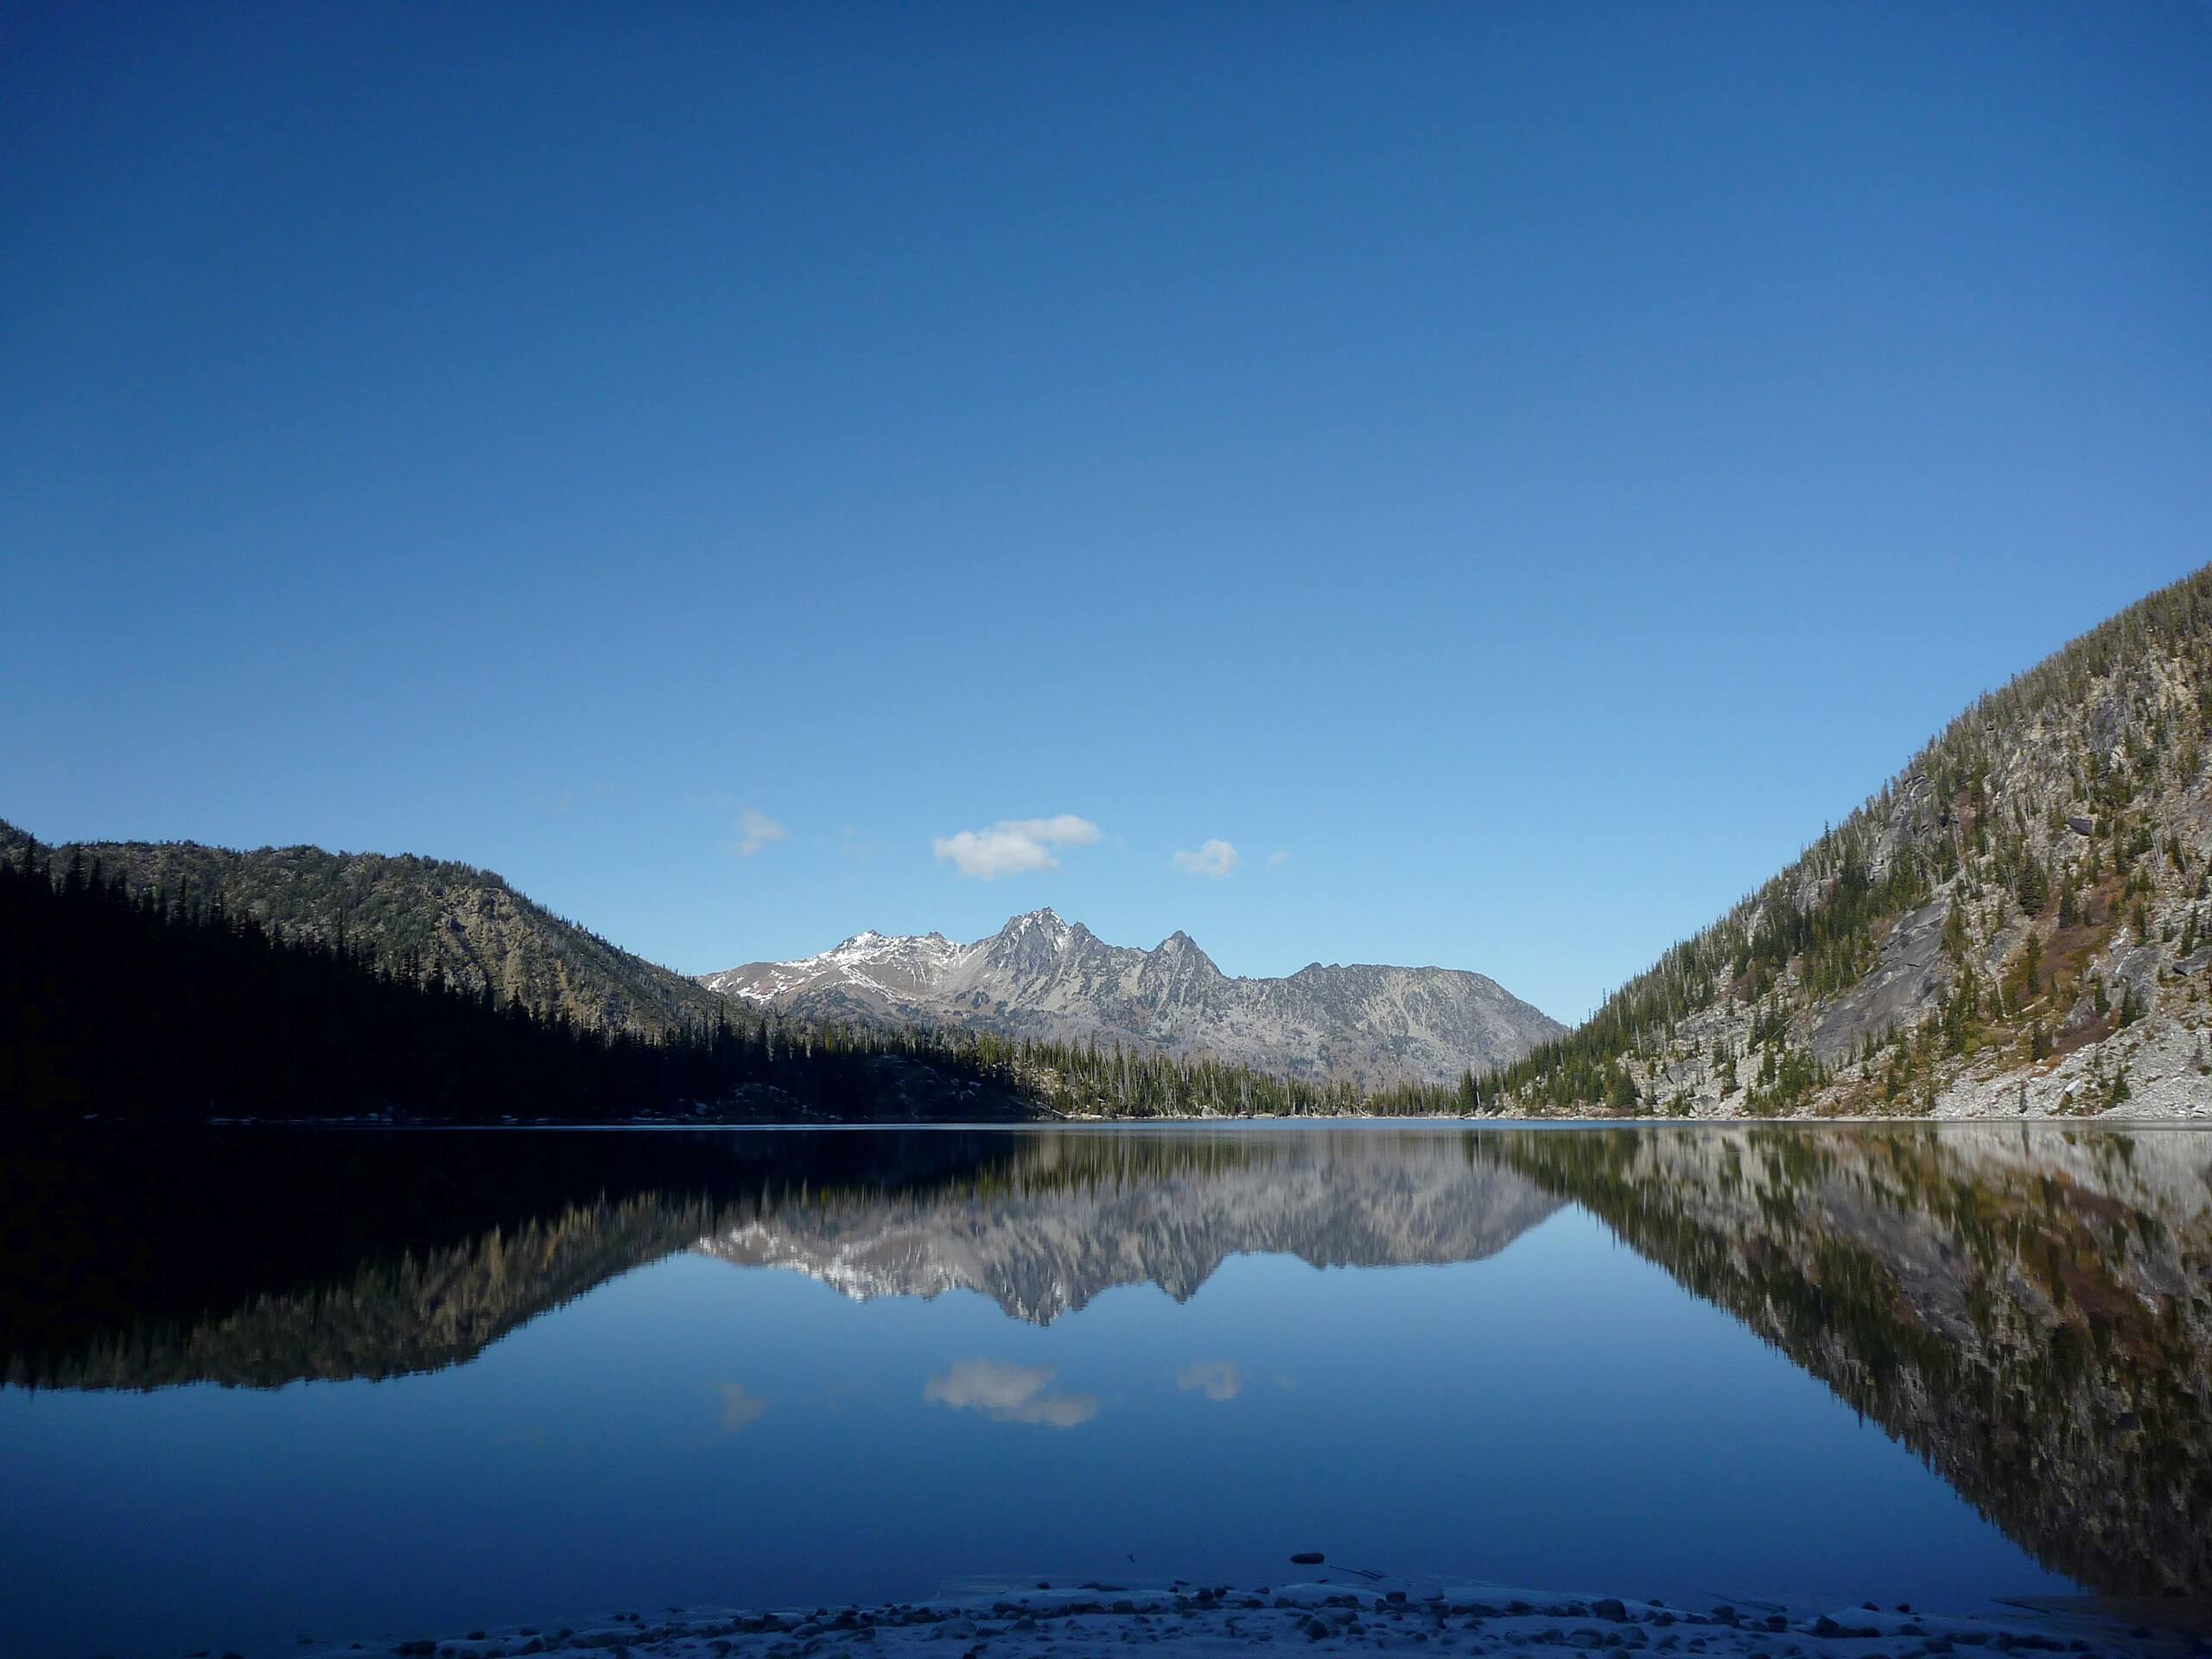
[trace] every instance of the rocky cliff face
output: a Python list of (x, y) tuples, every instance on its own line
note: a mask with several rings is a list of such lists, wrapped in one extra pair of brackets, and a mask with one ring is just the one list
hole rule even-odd
[(1033, 1038), (1121, 1044), (1183, 1056), (1205, 1055), (1270, 1071), (1375, 1084), (1408, 1079), (1443, 1082), (1510, 1061), (1565, 1028), (1482, 975), (1444, 969), (1313, 964), (1283, 979), (1225, 976), (1192, 939), (1179, 931), (1150, 951), (1106, 944), (1084, 927), (1045, 909), (1013, 918), (994, 936), (963, 946), (934, 934), (913, 938), (862, 933), (818, 956), (794, 962), (755, 963), (703, 977), (702, 985), (747, 1006), (799, 1018), (940, 1023)]
[(2212, 715), (2212, 567), (2108, 621), (1958, 718), (1878, 794), (1703, 934), (1676, 946), (1570, 1038), (1542, 1047), (1502, 1077), (1503, 1103), (1537, 1112), (1608, 1108), (1685, 1116), (1897, 1113), (1986, 1116), (2212, 1114), (2212, 782), (2204, 741)]
[[(489, 987), (498, 997), (594, 1027), (651, 1032), (713, 1021), (725, 1006), (685, 977), (638, 957), (532, 902), (494, 874), (465, 864), (404, 855), (333, 853), (306, 846), (242, 852), (188, 842), (74, 842), (50, 849), (57, 873), (76, 856), (109, 878), (122, 875), (134, 894), (156, 891), (200, 905), (218, 902), (233, 916), (248, 916), (288, 937), (348, 942), (389, 971), (436, 972), (450, 983), (474, 993)], [(26, 837), (10, 825), (0, 824), (0, 855), (11, 855)]]

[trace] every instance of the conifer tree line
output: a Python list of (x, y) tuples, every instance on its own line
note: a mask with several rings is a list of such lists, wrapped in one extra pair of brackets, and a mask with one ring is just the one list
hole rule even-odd
[(75, 855), (59, 870), (49, 850), (29, 841), (0, 863), (0, 1122), (60, 1122), (89, 1116), (160, 1122), (245, 1116), (481, 1122), (509, 1118), (601, 1122), (669, 1114), (745, 1119), (1014, 1116), (1038, 1110), (1105, 1117), (1465, 1110), (1476, 1101), (1471, 1077), (1452, 1088), (1409, 1084), (1382, 1091), (1276, 1077), (1218, 1062), (946, 1029), (794, 1025), (738, 1011), (658, 1033), (584, 1027), (565, 1014), (450, 984), (436, 962), (380, 962), (348, 943), (289, 934), (189, 893), (138, 892)]

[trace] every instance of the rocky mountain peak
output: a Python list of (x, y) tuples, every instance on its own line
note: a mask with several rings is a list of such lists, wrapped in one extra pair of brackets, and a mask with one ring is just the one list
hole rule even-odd
[(702, 980), (712, 990), (798, 1018), (871, 1019), (899, 1025), (936, 1022), (1046, 1039), (1102, 1042), (1184, 1055), (1206, 1054), (1281, 1073), (1382, 1084), (1413, 1078), (1445, 1082), (1520, 1055), (1564, 1029), (1480, 975), (1441, 969), (1309, 967), (1288, 980), (1227, 976), (1186, 932), (1178, 930), (1149, 951), (1109, 944), (1047, 907), (1012, 917), (998, 931), (971, 944), (864, 934), (823, 955), (792, 962), (752, 964)]
[(995, 934), (974, 947), (989, 961), (1019, 972), (1033, 974), (1047, 971), (1090, 938), (1089, 931), (1070, 924), (1048, 907), (1013, 918)]
[(1143, 971), (1147, 977), (1162, 977), (1184, 983), (1219, 981), (1225, 979), (1216, 964), (1188, 934), (1178, 930), (1147, 955)]

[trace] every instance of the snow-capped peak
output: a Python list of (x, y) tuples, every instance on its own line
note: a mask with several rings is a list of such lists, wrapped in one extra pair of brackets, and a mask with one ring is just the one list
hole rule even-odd
[(920, 983), (933, 980), (962, 950), (938, 931), (920, 936), (893, 936), (866, 929), (817, 956), (791, 961), (756, 963), (708, 977), (704, 982), (709, 988), (758, 1004), (771, 1004), (795, 992), (824, 984), (840, 983), (885, 993), (885, 977)]
[(791, 962), (757, 962), (702, 980), (710, 990), (796, 1017), (944, 1024), (1065, 1040), (1101, 1039), (1179, 1053), (1210, 1053), (1264, 1068), (1365, 1079), (1456, 1078), (1471, 1065), (1503, 1064), (1563, 1029), (1478, 976), (1442, 969), (1309, 968), (1287, 980), (1229, 978), (1186, 932), (1175, 931), (1150, 950), (1111, 946), (1048, 906), (1009, 918), (996, 932), (963, 944), (936, 933), (907, 937), (864, 930), (817, 956)]

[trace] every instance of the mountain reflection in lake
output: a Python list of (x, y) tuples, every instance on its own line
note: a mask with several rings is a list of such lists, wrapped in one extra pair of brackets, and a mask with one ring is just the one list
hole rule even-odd
[(399, 1634), (622, 1606), (909, 1598), (964, 1573), (1156, 1574), (1263, 1582), (1295, 1548), (1374, 1567), (1669, 1593), (1805, 1590), (1955, 1605), (2040, 1590), (2212, 1591), (2212, 1135), (2013, 1128), (1531, 1129), (1238, 1126), (1219, 1128), (409, 1134), (241, 1133), (10, 1148), (0, 1164), (0, 1477), (13, 1497), (0, 1524), (0, 1649), (175, 1654), (213, 1640), (270, 1652), (301, 1634)]

